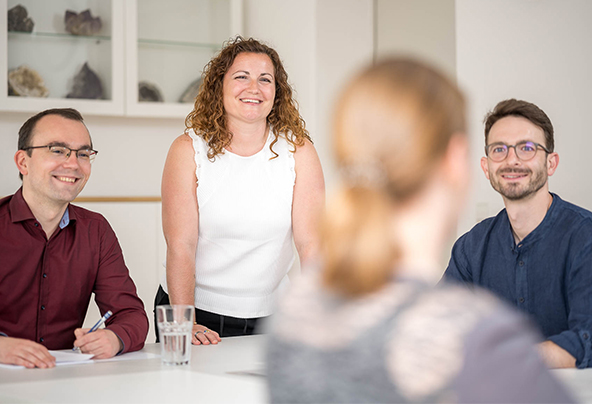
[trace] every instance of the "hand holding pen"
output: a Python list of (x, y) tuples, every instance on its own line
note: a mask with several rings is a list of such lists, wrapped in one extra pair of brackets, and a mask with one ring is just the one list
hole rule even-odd
[[(112, 313), (109, 309), (103, 316), (88, 332), (87, 334), (91, 333), (97, 330), (100, 326), (104, 324), (109, 317), (111, 317)], [(72, 350), (75, 351), (80, 351), (80, 347), (74, 346)]]

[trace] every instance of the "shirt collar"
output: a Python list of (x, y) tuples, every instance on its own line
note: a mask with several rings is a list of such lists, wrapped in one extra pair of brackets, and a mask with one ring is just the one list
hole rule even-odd
[(35, 220), (34, 216), (22, 195), (22, 186), (13, 196), (10, 201), (9, 204), (11, 219), (13, 223), (19, 222), (32, 219)]
[[(522, 240), (518, 246), (521, 247), (532, 244), (534, 242), (535, 242), (547, 233), (548, 229), (552, 227), (556, 215), (557, 207), (561, 202), (561, 198), (557, 195), (553, 193), (550, 193), (553, 199), (551, 204), (545, 215), (545, 216), (540, 224)], [(508, 218), (509, 231), (512, 232), (511, 226)], [(512, 236), (512, 241), (514, 241), (513, 234)]]
[(68, 207), (65, 211), (59, 224), (59, 227), (62, 229), (66, 227), (69, 223), (70, 221), (69, 210)]
[[(10, 213), (12, 222), (15, 223), (24, 221), (29, 220), (36, 220), (36, 219), (23, 197), (22, 192), (22, 187), (14, 194), (9, 203)], [(59, 227), (62, 229), (66, 227), (70, 222), (72, 220), (76, 220), (75, 212), (70, 213), (70, 206), (69, 204), (63, 215), (59, 224)]]

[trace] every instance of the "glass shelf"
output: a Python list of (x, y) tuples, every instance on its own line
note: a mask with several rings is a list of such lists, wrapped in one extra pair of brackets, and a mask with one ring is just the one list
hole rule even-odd
[[(220, 49), (224, 41), (242, 32), (243, 0), (84, 0), (0, 0), (0, 15), (6, 15), (9, 9), (19, 4), (26, 8), (35, 25), (32, 32), (7, 31), (7, 18), (0, 18), (0, 56), (0, 75), (7, 76), (8, 72), (23, 65), (38, 73), (49, 93), (47, 98), (8, 95), (8, 80), (0, 80), (0, 110), (35, 112), (50, 107), (75, 107), (85, 114), (183, 118), (191, 111), (192, 103), (178, 101), (187, 88), (200, 77), (202, 69)], [(74, 78), (85, 63), (100, 79), (103, 86), (103, 98), (98, 100), (66, 98), (73, 88)], [(103, 26), (100, 32), (92, 36), (73, 35), (64, 29), (64, 11), (70, 9), (78, 12), (90, 9), (93, 16), (100, 16)], [(160, 90), (164, 102), (139, 102), (138, 92), (140, 82), (154, 85)]]
[[(35, 112), (48, 108), (73, 107), (85, 114), (106, 115), (124, 115), (124, 109), (124, 9), (124, 0), (0, 0), (0, 15), (4, 15), (0, 35), (0, 52), (6, 56), (0, 59), (0, 75), (6, 77), (15, 70), (21, 68), (21, 75), (12, 78), (12, 84), (22, 96), (9, 95), (8, 80), (0, 81), (0, 110)], [(66, 9), (77, 13), (89, 9), (93, 18), (100, 16), (102, 27), (95, 35), (74, 35), (66, 31), (64, 16)], [(7, 31), (7, 10), (21, 4), (35, 24), (32, 32)], [(30, 79), (29, 72), (34, 79)]]
[(34, 39), (41, 38), (60, 39), (64, 39), (74, 41), (93, 41), (98, 40), (111, 41), (111, 36), (96, 35), (90, 36), (74, 35), (66, 33), (35, 32), (30, 33), (10, 31), (8, 34), (8, 39)]
[[(156, 116), (185, 118), (193, 107), (193, 100), (203, 69), (220, 50), (224, 42), (242, 31), (242, 0), (172, 0), (167, 2), (160, 0), (133, 0), (128, 3), (127, 21), (131, 22), (126, 33), (127, 49), (126, 114), (133, 116)], [(144, 95), (151, 92), (151, 100), (140, 99), (139, 87)]]
[(149, 46), (166, 46), (185, 47), (205, 49), (212, 50), (216, 50), (220, 49), (220, 44), (204, 43), (191, 42), (179, 41), (157, 40), (151, 39), (143, 39), (142, 38), (138, 39), (138, 45)]

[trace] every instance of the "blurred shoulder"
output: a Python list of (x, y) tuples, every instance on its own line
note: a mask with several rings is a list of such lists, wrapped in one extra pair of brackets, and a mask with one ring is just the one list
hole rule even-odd
[(464, 347), (468, 336), (486, 319), (492, 316), (502, 308), (502, 304), (490, 293), (479, 290), (472, 290), (453, 284), (441, 284), (437, 287), (427, 290), (416, 298), (413, 303), (403, 310), (392, 324), (385, 348), (385, 364), (388, 370), (390, 379), (399, 387), (402, 394), (410, 400), (423, 400), (434, 395), (438, 395), (447, 390), (456, 379), (463, 366), (465, 359)]

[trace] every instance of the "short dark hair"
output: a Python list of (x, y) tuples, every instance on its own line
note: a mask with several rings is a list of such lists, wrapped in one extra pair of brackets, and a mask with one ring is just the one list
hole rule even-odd
[(551, 121), (544, 111), (534, 104), (526, 101), (513, 99), (508, 99), (498, 103), (493, 110), (486, 115), (484, 120), (485, 126), (485, 145), (487, 145), (489, 132), (492, 126), (499, 120), (505, 117), (512, 116), (522, 117), (526, 119), (543, 130), (545, 137), (545, 146), (549, 152), (554, 152), (554, 130)]
[[(45, 110), (29, 118), (20, 128), (18, 134), (18, 150), (23, 150), (26, 148), (31, 146), (31, 141), (33, 137), (35, 128), (39, 120), (45, 116), (52, 115), (57, 115), (62, 117), (68, 119), (84, 123), (83, 117), (78, 110), (71, 108), (54, 108)], [(30, 157), (31, 155), (31, 150), (26, 151)], [(19, 173), (21, 181), (24, 177)], [(92, 147), (92, 138), (91, 141), (91, 149)]]

